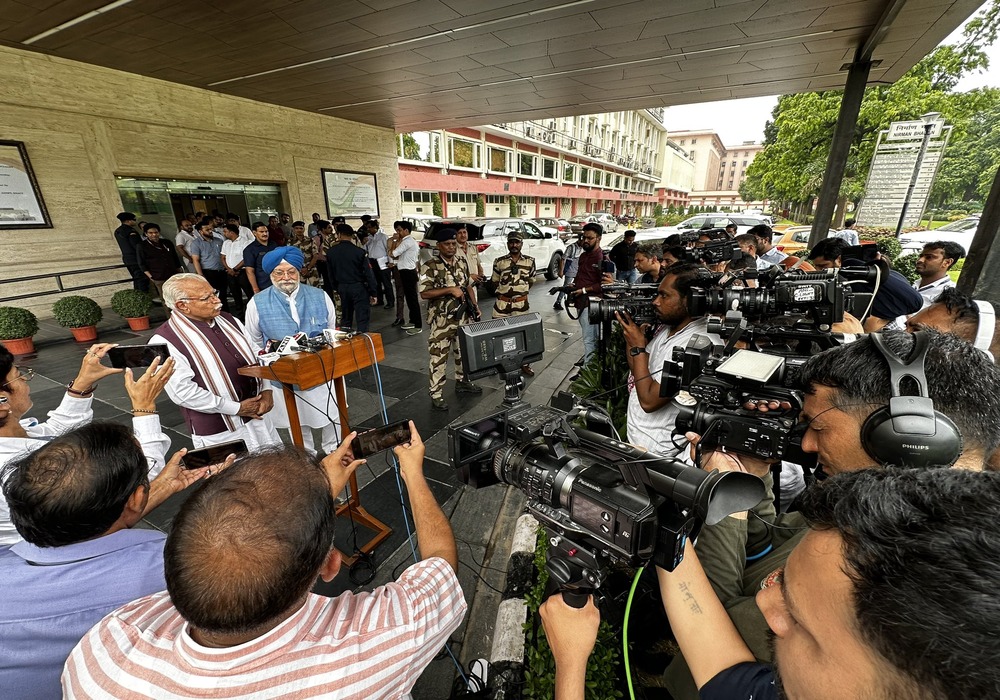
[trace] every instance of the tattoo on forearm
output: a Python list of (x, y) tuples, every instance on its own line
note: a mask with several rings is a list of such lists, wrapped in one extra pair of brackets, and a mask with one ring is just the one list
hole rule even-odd
[(677, 586), (683, 595), (683, 599), (687, 604), (692, 613), (699, 615), (703, 613), (702, 609), (686, 581)]

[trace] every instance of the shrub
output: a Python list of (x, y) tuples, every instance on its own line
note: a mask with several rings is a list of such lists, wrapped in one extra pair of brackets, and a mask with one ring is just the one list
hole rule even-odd
[(895, 265), (895, 261), (900, 255), (902, 251), (902, 247), (898, 239), (893, 234), (876, 236), (870, 240), (874, 240), (880, 252), (886, 257)]
[(905, 277), (912, 283), (919, 278), (915, 268), (916, 263), (919, 258), (919, 254), (915, 253), (911, 253), (897, 258), (893, 261), (893, 269), (901, 274)]
[(485, 197), (482, 195), (478, 195), (476, 199), (476, 217), (484, 217), (486, 209)]
[(53, 306), (53, 315), (60, 326), (74, 328), (96, 325), (103, 318), (103, 313), (99, 305), (92, 299), (82, 296), (67, 296), (57, 301)]
[(117, 292), (111, 297), (110, 304), (113, 311), (124, 318), (139, 318), (147, 316), (148, 312), (152, 305), (152, 301), (147, 293), (133, 289), (124, 289)]
[(517, 197), (513, 195), (510, 195), (508, 200), (509, 208), (509, 217), (519, 217), (519, 209)]
[(34, 336), (39, 330), (37, 317), (31, 311), (18, 307), (0, 307), (0, 339), (7, 340), (15, 340)]
[(441, 198), (438, 192), (434, 192), (432, 195), (432, 212), (434, 216), (443, 217), (443, 206)]

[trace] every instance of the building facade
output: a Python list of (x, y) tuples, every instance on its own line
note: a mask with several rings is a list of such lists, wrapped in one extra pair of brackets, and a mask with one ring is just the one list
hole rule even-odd
[(737, 146), (726, 147), (715, 131), (672, 131), (669, 140), (675, 142), (695, 162), (694, 185), (690, 193), (689, 204), (693, 206), (712, 207), (718, 209), (744, 210), (750, 208), (764, 208), (767, 202), (746, 202), (740, 197), (739, 188), (745, 179), (747, 169), (759, 152), (763, 149), (763, 145), (755, 142), (745, 142)]
[(616, 215), (650, 216), (657, 201), (657, 185), (661, 181), (666, 137), (662, 109), (652, 109), (397, 134), (401, 204), (404, 215), (432, 215), (435, 195), (440, 198), (443, 216), (476, 216), (476, 198), (485, 198), (485, 216), (507, 216), (510, 212), (510, 197), (515, 196), (520, 217), (569, 217), (590, 212), (606, 212)]
[(690, 196), (694, 186), (695, 172), (695, 161), (673, 139), (667, 138), (665, 144), (663, 173), (657, 191), (658, 204), (665, 208), (672, 206), (676, 208), (689, 206)]

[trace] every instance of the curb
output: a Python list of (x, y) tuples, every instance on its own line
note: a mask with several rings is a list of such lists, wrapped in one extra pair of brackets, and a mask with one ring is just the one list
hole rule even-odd
[(518, 519), (511, 547), (511, 553), (507, 571), (507, 583), (498, 609), (490, 658), (490, 670), (487, 686), (487, 696), (493, 700), (520, 698), (524, 677), (524, 624), (528, 615), (524, 597), (532, 585), (537, 522), (531, 515), (525, 514)]

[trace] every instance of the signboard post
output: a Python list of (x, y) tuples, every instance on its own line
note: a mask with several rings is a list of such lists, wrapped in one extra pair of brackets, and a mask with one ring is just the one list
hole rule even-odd
[(866, 193), (859, 210), (858, 221), (867, 226), (895, 227), (897, 237), (903, 226), (919, 226), (928, 201), (931, 188), (952, 128), (945, 125), (939, 114), (931, 113), (918, 120), (892, 123), (889, 129), (880, 133), (866, 185)]

